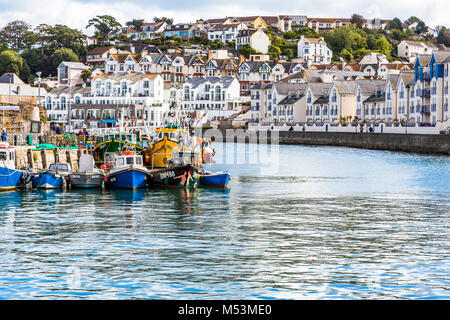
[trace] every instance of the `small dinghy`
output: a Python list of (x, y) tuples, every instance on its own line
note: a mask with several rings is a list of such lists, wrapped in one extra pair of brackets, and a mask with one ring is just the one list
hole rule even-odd
[(227, 185), (230, 179), (230, 174), (227, 172), (210, 172), (204, 171), (203, 173), (199, 174), (199, 181), (201, 186), (212, 187), (225, 188)]
[(101, 188), (104, 178), (102, 170), (95, 168), (95, 162), (93, 156), (89, 154), (81, 154), (79, 161), (79, 167), (78, 171), (70, 174), (69, 176), (69, 180), (72, 188)]

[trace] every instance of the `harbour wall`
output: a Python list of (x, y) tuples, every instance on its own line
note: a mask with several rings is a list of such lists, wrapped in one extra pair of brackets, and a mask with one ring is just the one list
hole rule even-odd
[(37, 170), (39, 169), (48, 168), (50, 164), (58, 161), (61, 162), (69, 163), (74, 171), (78, 170), (78, 161), (83, 151), (79, 149), (61, 149), (39, 150), (33, 150), (33, 147), (16, 147), (16, 168), (21, 169), (25, 169), (29, 168)]
[(267, 143), (275, 143), (291, 145), (307, 145), (340, 146), (367, 149), (397, 151), (414, 153), (444, 155), (450, 155), (450, 134), (401, 134), (379, 133), (360, 133), (338, 132), (315, 132), (281, 131), (272, 132), (264, 131), (245, 131), (241, 129), (232, 130), (228, 129), (220, 130), (204, 130), (204, 137), (215, 136), (215, 141), (226, 142)]

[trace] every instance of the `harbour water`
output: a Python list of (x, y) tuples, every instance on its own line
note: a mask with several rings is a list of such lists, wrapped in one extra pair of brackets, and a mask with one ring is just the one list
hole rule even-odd
[(132, 298), (179, 299), (450, 299), (450, 252), (449, 248), (450, 202), (450, 158), (347, 148), (300, 146), (279, 146), (270, 150), (258, 150), (255, 145), (216, 143), (217, 163), (208, 167), (213, 170), (230, 170), (232, 177), (228, 190), (205, 189), (187, 190), (148, 189), (135, 191), (91, 190), (20, 191), (0, 193), (0, 299), (128, 299)]

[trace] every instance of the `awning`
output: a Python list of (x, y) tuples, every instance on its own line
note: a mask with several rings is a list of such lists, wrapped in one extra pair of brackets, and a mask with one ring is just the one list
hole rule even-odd
[(20, 107), (18, 106), (0, 106), (0, 111), (19, 111), (20, 109)]
[(114, 119), (104, 119), (103, 118), (102, 123), (116, 123), (116, 120)]

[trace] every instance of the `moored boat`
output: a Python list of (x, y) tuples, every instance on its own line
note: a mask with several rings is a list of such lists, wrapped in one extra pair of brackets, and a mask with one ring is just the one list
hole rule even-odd
[(180, 165), (178, 166), (173, 166), (166, 168), (155, 170), (150, 171), (149, 180), (149, 186), (153, 187), (176, 188), (193, 188), (197, 187), (197, 180), (195, 172), (196, 168), (191, 165)]
[(8, 190), (13, 189), (19, 186), (23, 173), (22, 171), (16, 170), (15, 159), (15, 148), (10, 146), (6, 143), (1, 143), (0, 146), (0, 190)]
[(199, 182), (201, 186), (212, 187), (224, 188), (227, 186), (230, 179), (230, 174), (227, 172), (205, 172), (201, 174), (199, 174)]
[(70, 164), (66, 163), (51, 163), (48, 169), (40, 171), (40, 172), (33, 174), (32, 179), (31, 177), (33, 188), (50, 189), (54, 189), (63, 187), (64, 183), (64, 179), (68, 178), (69, 174), (72, 172)]
[(76, 188), (97, 188), (101, 187), (104, 179), (104, 175), (102, 170), (95, 168), (95, 162), (93, 157), (89, 154), (84, 154), (80, 156), (79, 165), (77, 172), (72, 173), (69, 175), (69, 179), (71, 187)]
[(123, 152), (116, 155), (115, 158), (114, 165), (105, 178), (105, 186), (108, 188), (114, 188), (135, 189), (147, 187), (148, 171), (143, 165), (142, 156), (134, 154), (136, 152)]

